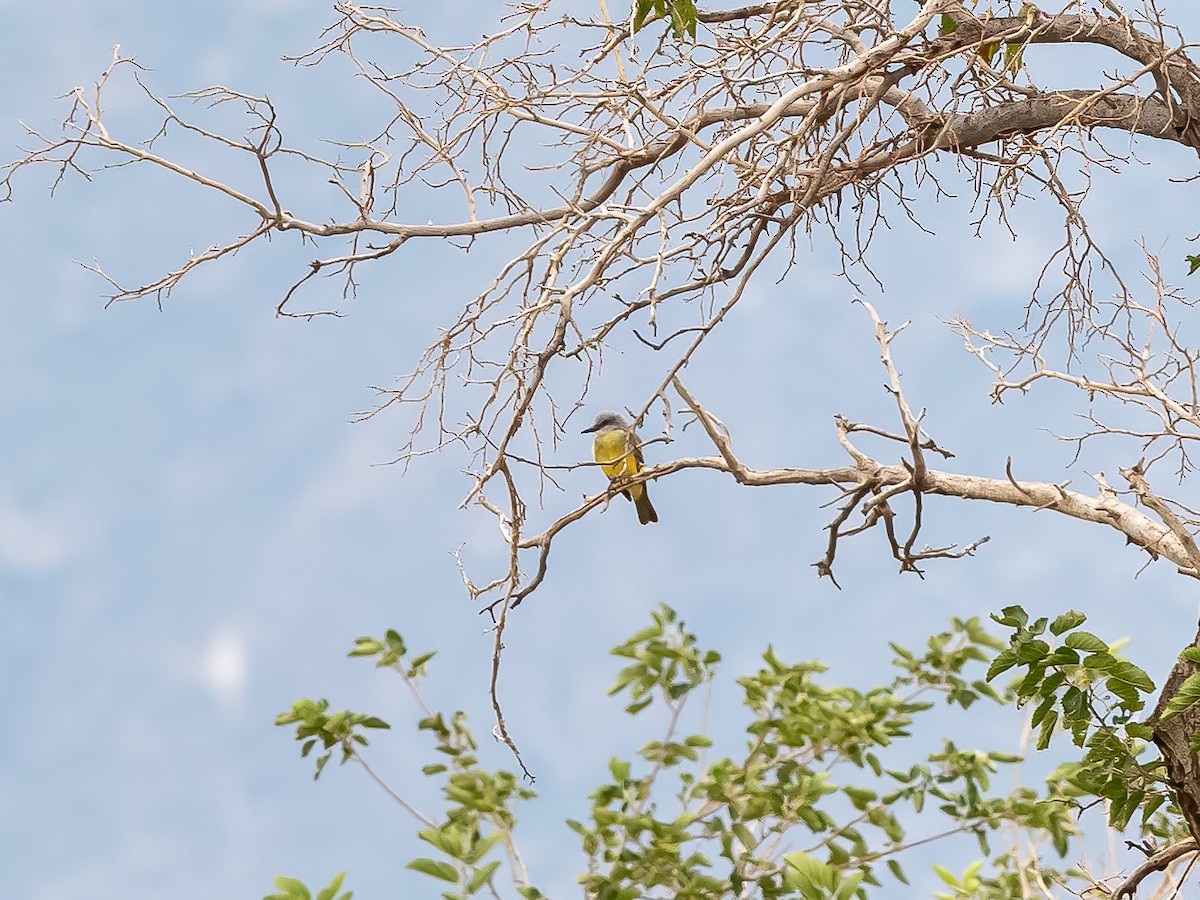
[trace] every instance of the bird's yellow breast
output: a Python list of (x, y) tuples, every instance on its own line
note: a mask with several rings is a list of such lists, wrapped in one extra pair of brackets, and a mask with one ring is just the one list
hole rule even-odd
[(597, 434), (594, 443), (594, 458), (600, 463), (603, 470), (610, 479), (638, 473), (639, 467), (629, 444), (627, 435), (624, 431), (615, 430)]

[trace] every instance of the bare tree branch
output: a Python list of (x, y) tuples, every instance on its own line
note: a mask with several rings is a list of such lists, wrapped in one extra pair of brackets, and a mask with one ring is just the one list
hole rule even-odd
[[(630, 21), (562, 15), (549, 0), (516, 4), (490, 35), (461, 47), (440, 46), (397, 11), (339, 0), (335, 20), (294, 64), (316, 69), (337, 56), (383, 100), (388, 113), (348, 141), (330, 141), (317, 151), (290, 143), (272, 100), (218, 85), (167, 100), (119, 47), (93, 87), (73, 89), (59, 134), (27, 128), (32, 147), (0, 173), (0, 200), (10, 200), (18, 177), (47, 168), (53, 191), (66, 177), (94, 178), (107, 169), (150, 168), (219, 198), (247, 220), (158, 276), (137, 283), (91, 265), (108, 284), (110, 302), (149, 297), (161, 303), (198, 269), (291, 233), (317, 254), (279, 291), (278, 315), (337, 314), (336, 303), (307, 300), (334, 279), (345, 298), (358, 290), (360, 266), (410, 259), (421, 240), (469, 248), (482, 239), (513, 242), (507, 259), (467, 301), (455, 301), (413, 366), (363, 418), (388, 410), (407, 414), (409, 431), (394, 460), (403, 465), (455, 444), (470, 454), (466, 499), (492, 515), (508, 551), (504, 564), (476, 582), (459, 561), (464, 588), (493, 618), (491, 693), (498, 737), (521, 759), (504, 720), (497, 688), (508, 614), (543, 584), (555, 536), (614, 496), (612, 485), (544, 524), (563, 470), (561, 445), (610, 349), (628, 343), (654, 361), (632, 410), (644, 433), (652, 410), (663, 415), (662, 443), (672, 440), (674, 397), (717, 454), (672, 459), (639, 472), (643, 482), (694, 468), (728, 473), (743, 485), (812, 484), (837, 489), (818, 575), (832, 577), (839, 543), (879, 526), (901, 570), (919, 574), (926, 561), (971, 555), (986, 538), (921, 546), (931, 523), (928, 496), (1017, 505), (1102, 525), (1200, 579), (1197, 513), (1151, 489), (1150, 470), (1166, 457), (1186, 476), (1200, 428), (1196, 360), (1174, 310), (1187, 302), (1165, 286), (1152, 256), (1152, 300), (1138, 299), (1089, 231), (1084, 209), (1089, 167), (1121, 167), (1127, 160), (1100, 143), (1104, 133), (1139, 135), (1200, 150), (1200, 74), (1187, 44), (1147, 2), (1140, 14), (1099, 15), (1067, 0), (1055, 14), (1025, 3), (1016, 17), (955, 0), (897, 4), (860, 0), (785, 0), (701, 11), (695, 44), (650, 27), (631, 34)], [(1098, 473), (1094, 495), (1015, 477), (1010, 459), (1002, 478), (948, 472), (930, 467), (930, 453), (952, 458), (924, 429), (924, 411), (906, 399), (892, 346), (896, 336), (867, 304), (898, 417), (891, 425), (834, 418), (837, 438), (850, 463), (838, 468), (752, 468), (734, 452), (733, 436), (682, 382), (764, 269), (786, 278), (808, 233), (825, 228), (839, 249), (835, 268), (852, 280), (872, 277), (870, 245), (895, 210), (923, 228), (910, 184), (938, 193), (964, 183), (977, 197), (980, 218), (1008, 225), (1012, 205), (1042, 195), (1062, 211), (1063, 237), (1027, 296), (1022, 328), (997, 336), (962, 319), (954, 323), (969, 350), (994, 374), (996, 402), (1047, 381), (1073, 386), (1124, 417), (1093, 411), (1074, 446), (1109, 435), (1136, 439), (1142, 461), (1121, 470), (1129, 489), (1121, 494)], [(1072, 84), (1050, 83), (1038, 73), (1037, 54), (1070, 45), (1102, 47), (1125, 74), (1085, 73)], [(114, 92), (132, 92), (156, 118), (149, 135), (117, 133), (105, 113)], [(291, 195), (284, 173), (293, 165), (315, 174), (330, 187), (325, 196)], [(1110, 355), (1084, 361), (1083, 347), (1104, 347)], [(890, 456), (865, 451), (866, 441), (882, 441)]]

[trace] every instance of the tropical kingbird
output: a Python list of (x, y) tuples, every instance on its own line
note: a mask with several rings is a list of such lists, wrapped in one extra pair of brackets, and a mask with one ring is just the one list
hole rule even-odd
[[(619, 414), (612, 412), (600, 413), (591, 427), (584, 429), (581, 433), (595, 433), (593, 454), (596, 461), (614, 484), (628, 477), (636, 476), (645, 466), (638, 437), (630, 424)], [(633, 500), (641, 525), (658, 521), (658, 516), (648, 496), (645, 482), (628, 484), (621, 492), (628, 499)]]

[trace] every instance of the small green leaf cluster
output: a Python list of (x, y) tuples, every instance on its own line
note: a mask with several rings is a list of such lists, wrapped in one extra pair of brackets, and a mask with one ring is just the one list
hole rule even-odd
[[(437, 851), (439, 858), (422, 857), (411, 860), (406, 867), (456, 887), (440, 895), (447, 900), (464, 900), (487, 889), (496, 895), (493, 880), (504, 859), (490, 857), (497, 846), (504, 846), (513, 859), (517, 856), (511, 833), (516, 821), (511, 809), (514, 802), (535, 796), (512, 772), (487, 770), (479, 765), (476, 743), (462, 711), (449, 716), (428, 710), (419, 696), (419, 681), (426, 675), (433, 652), (409, 657), (405, 640), (396, 630), (388, 630), (382, 638), (359, 637), (347, 656), (374, 660), (376, 668), (389, 669), (400, 675), (425, 713), (417, 729), (432, 736), (439, 761), (422, 767), (423, 775), (442, 778), (446, 809), (440, 822), (422, 816), (393, 794), (423, 824), (416, 836)], [(296, 700), (291, 711), (277, 717), (277, 725), (297, 724), (296, 739), (303, 742), (302, 753), (304, 757), (320, 742), (326, 751), (317, 762), (318, 777), (334, 748), (342, 747), (342, 763), (355, 756), (366, 767), (359, 750), (368, 743), (357, 729), (389, 727), (377, 717), (346, 711), (328, 713), (328, 701)], [(538, 900), (542, 893), (525, 883), (523, 875), (513, 875), (518, 893), (529, 900)], [(277, 885), (286, 890), (307, 891), (302, 884), (292, 879), (277, 879)]]
[(697, 10), (694, 0), (636, 0), (633, 17), (633, 29), (635, 33), (643, 28), (648, 22), (669, 17), (674, 36), (678, 39), (688, 36), (695, 40), (697, 24)]
[(1156, 759), (1146, 760), (1151, 728), (1133, 717), (1146, 706), (1146, 696), (1156, 688), (1144, 670), (1117, 655), (1119, 648), (1080, 628), (1087, 618), (1074, 610), (1050, 620), (1044, 617), (1031, 621), (1022, 607), (1010, 605), (992, 619), (1012, 630), (1011, 643), (994, 658), (987, 674), (989, 681), (1012, 669), (1020, 674), (1014, 688), (1019, 705), (1034, 704), (1030, 724), (1038, 729), (1036, 745), (1039, 750), (1047, 748), (1057, 733), (1068, 732), (1074, 745), (1086, 750), (1082, 760), (1060, 766), (1051, 780), (1065, 797), (1098, 797), (1108, 801), (1109, 824), (1122, 831), (1139, 810), (1143, 827), (1169, 798), (1162, 762)]
[[(313, 896), (310, 891), (300, 880), (284, 876), (274, 878), (275, 885), (281, 890), (277, 893), (266, 896), (263, 900), (313, 900)], [(348, 891), (338, 894), (345, 876), (345, 871), (337, 875), (328, 886), (318, 892), (315, 900), (351, 900), (354, 892)]]
[(661, 603), (652, 614), (653, 624), (639, 631), (611, 651), (612, 655), (632, 661), (621, 670), (608, 692), (609, 697), (628, 690), (630, 701), (624, 710), (632, 716), (647, 707), (660, 695), (673, 708), (697, 687), (711, 679), (721, 656), (715, 651), (698, 652), (696, 636), (686, 631), (674, 610)]
[[(1024, 66), (1024, 52), (1029, 40), (1027, 36), (1015, 41), (1005, 42), (998, 41), (983, 43), (975, 48), (975, 56), (990, 66), (994, 64), (1003, 47), (1003, 63), (1002, 70), (1010, 73), (1015, 77)], [(952, 16), (943, 14), (939, 19), (938, 36), (945, 36), (956, 32), (958, 25)], [(1022, 9), (1022, 14), (1028, 14), (1027, 3)]]
[[(446, 775), (443, 793), (449, 805), (441, 824), (418, 831), (417, 836), (445, 856), (445, 860), (421, 858), (408, 863), (409, 868), (458, 885), (458, 891), (441, 894), (447, 900), (462, 900), (490, 886), (502, 859), (484, 860), (497, 845), (511, 845), (512, 830), (516, 821), (511, 809), (513, 802), (534, 797), (536, 793), (522, 785), (514, 774), (505, 770), (489, 771), (479, 765), (475, 740), (468, 728), (465, 713), (455, 712), (448, 722), (440, 712), (420, 720), (418, 728), (435, 736), (437, 751), (448, 760), (425, 766), (422, 771), (427, 776)], [(542, 896), (535, 888), (521, 884), (517, 889), (523, 898), (536, 898)]]
[[(1195, 671), (1186, 677), (1173, 696), (1168, 700), (1159, 717), (1159, 721), (1165, 722), (1194, 708), (1200, 701), (1200, 671)], [(1185, 662), (1200, 665), (1200, 647), (1188, 646), (1180, 653), (1179, 659)], [(1200, 753), (1200, 731), (1193, 736), (1193, 750)]]
[(347, 655), (353, 658), (365, 658), (376, 657), (376, 668), (391, 668), (397, 671), (409, 682), (414, 682), (427, 674), (427, 664), (436, 655), (433, 651), (421, 654), (405, 662), (407, 650), (405, 642), (401, 635), (393, 629), (388, 629), (383, 639), (368, 637), (360, 637), (355, 642), (355, 646)]
[(847, 873), (835, 866), (821, 861), (802, 851), (784, 854), (785, 867), (782, 874), (782, 880), (787, 892), (793, 896), (798, 895), (805, 900), (849, 900), (854, 897), (864, 895), (861, 885), (867, 876), (867, 872), (860, 870)]
[[(291, 711), (278, 715), (275, 722), (277, 726), (297, 725), (295, 739), (302, 743), (301, 756), (306, 757), (319, 743), (325, 752), (317, 757), (314, 779), (319, 778), (334, 749), (340, 747), (342, 752), (341, 763), (345, 763), (355, 755), (356, 748), (368, 746), (368, 739), (361, 733), (361, 729), (389, 729), (390, 725), (378, 717), (344, 710), (328, 713), (329, 703), (327, 699), (315, 700), (304, 699), (294, 701)], [(377, 657), (375, 666), (391, 668), (399, 672), (411, 686), (425, 673), (428, 662), (435, 654), (427, 653), (405, 662), (406, 648), (403, 638), (394, 630), (388, 630), (383, 640), (367, 637), (359, 637), (348, 655), (352, 657)]]
[(975, 836), (983, 853), (991, 854), (990, 835), (1007, 825), (1013, 825), (1046, 836), (1059, 856), (1066, 856), (1070, 839), (1077, 832), (1071, 806), (1052, 790), (1044, 797), (1030, 787), (1018, 787), (1008, 796), (990, 796), (991, 779), (1000, 765), (1021, 762), (1021, 756), (1004, 752), (961, 749), (951, 740), (944, 740), (942, 749), (928, 756), (927, 764), (917, 764), (906, 770), (889, 770), (887, 774), (900, 785), (882, 798), (888, 807), (902, 800), (911, 804), (915, 812), (922, 813), (930, 799), (936, 803), (938, 811), (959, 824), (959, 830)]
[(1009, 702), (1009, 697), (1002, 695), (983, 678), (966, 678), (963, 672), (974, 663), (983, 664), (989, 662), (996, 652), (1006, 647), (1003, 641), (989, 633), (977, 616), (965, 621), (956, 617), (951, 620), (951, 630), (933, 635), (928, 639), (926, 652), (921, 658), (893, 642), (889, 645), (895, 655), (893, 663), (902, 673), (896, 687), (909, 685), (943, 692), (947, 703), (967, 709), (982, 697), (1001, 704)]
[(342, 753), (340, 762), (344, 764), (355, 755), (356, 747), (365, 747), (369, 744), (361, 729), (386, 729), (391, 727), (376, 716), (344, 710), (329, 712), (329, 701), (325, 699), (316, 700), (302, 699), (293, 702), (291, 710), (276, 717), (275, 724), (281, 726), (296, 725), (295, 740), (302, 742), (301, 755), (306, 758), (318, 744), (325, 751), (317, 757), (314, 779), (318, 778), (337, 747)]

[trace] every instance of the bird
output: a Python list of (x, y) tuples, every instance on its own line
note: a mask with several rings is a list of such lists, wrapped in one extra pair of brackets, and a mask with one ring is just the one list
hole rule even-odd
[[(593, 456), (614, 485), (629, 477), (636, 476), (645, 466), (639, 440), (633, 428), (621, 415), (610, 411), (599, 414), (591, 427), (583, 429), (581, 433), (594, 433)], [(627, 485), (620, 492), (634, 503), (640, 524), (644, 525), (658, 521), (658, 515), (649, 498), (645, 481)]]

